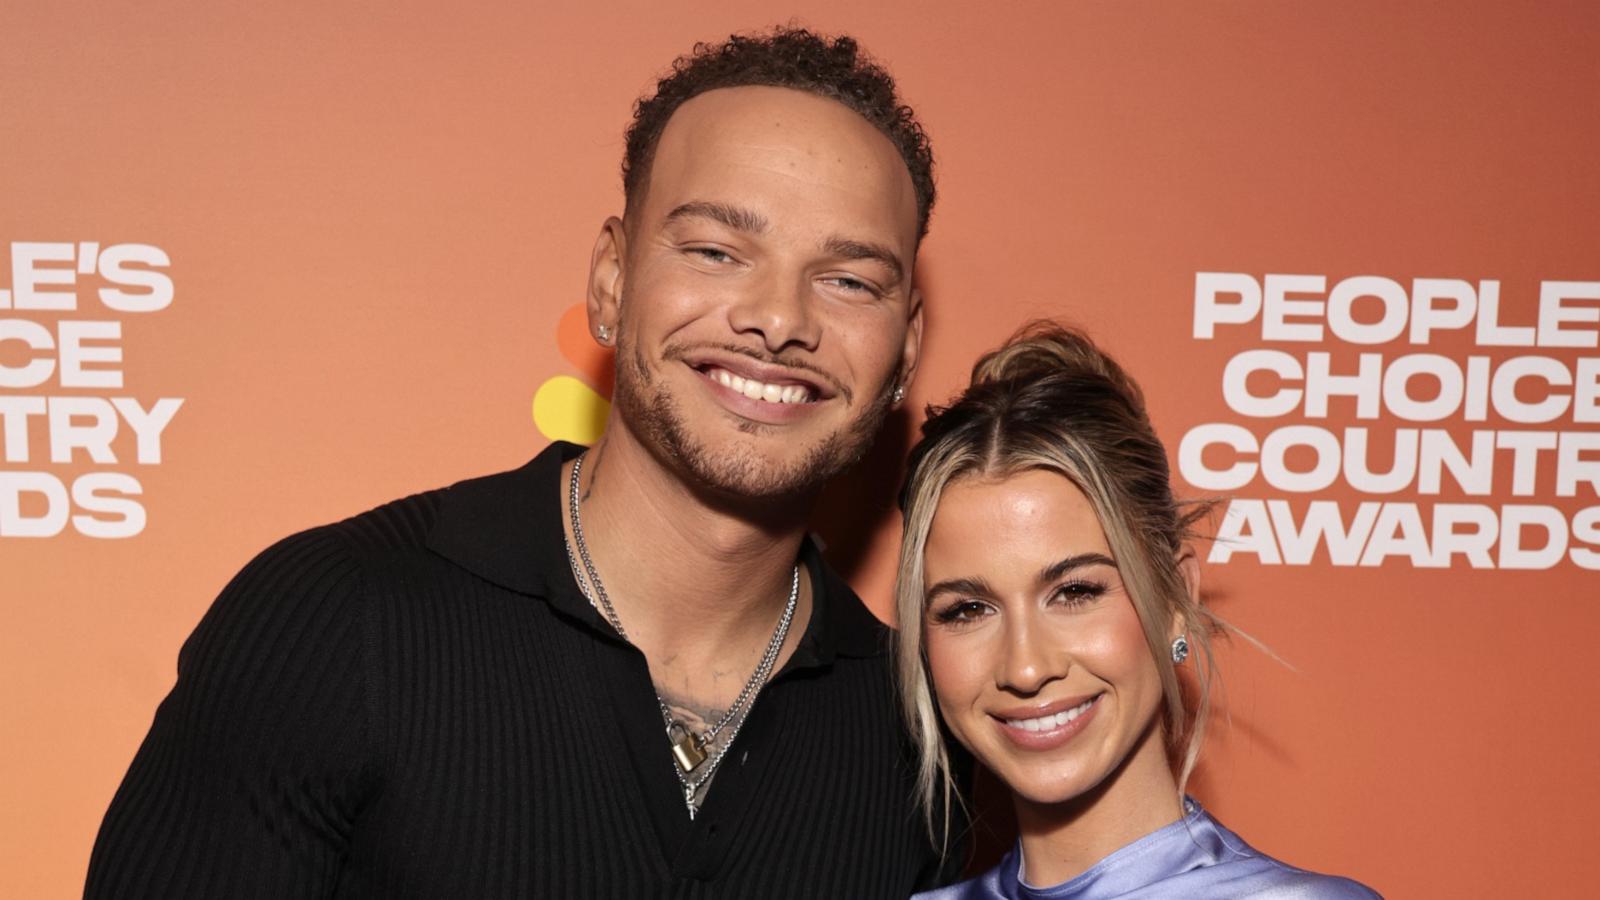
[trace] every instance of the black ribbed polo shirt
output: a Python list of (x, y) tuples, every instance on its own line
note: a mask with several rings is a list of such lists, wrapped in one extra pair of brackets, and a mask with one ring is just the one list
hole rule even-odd
[(394, 502), (351, 519), (289, 537), (254, 560), (228, 585), (179, 653), (177, 685), (163, 703), (103, 822), (88, 872), (88, 897), (815, 898), (901, 898), (938, 880), (937, 862), (912, 799), (910, 754), (896, 715), (885, 629), (807, 543), (803, 556), (815, 587), (813, 615), (791, 659), (760, 694), (694, 820), (687, 816), (643, 655), (615, 634), (579, 593), (565, 556), (559, 508), (560, 464), (582, 448), (557, 443), (522, 468)]

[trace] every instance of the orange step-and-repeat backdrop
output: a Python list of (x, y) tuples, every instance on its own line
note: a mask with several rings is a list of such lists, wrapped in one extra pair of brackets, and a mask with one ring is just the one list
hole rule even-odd
[[(1087, 326), (1141, 378), (1187, 495), (1227, 498), (1205, 577), (1219, 612), (1272, 647), (1291, 669), (1238, 642), (1222, 654), (1227, 703), (1194, 788), (1215, 812), (1263, 849), (1307, 867), (1349, 873), (1395, 897), (1577, 896), (1591, 883), (1600, 594), (1600, 8), (1591, 3), (1216, 2), (602, 3), (551, 11), (536, 4), (400, 1), (380, 4), (12, 3), (0, 8), (0, 442), (0, 896), (74, 896), (102, 812), (173, 677), (177, 648), (231, 572), (275, 538), (410, 492), (521, 463), (552, 436), (590, 438), (610, 387), (576, 310), (598, 224), (620, 208), (621, 135), (634, 97), (692, 43), (795, 18), (823, 30), (853, 32), (893, 69), (935, 140), (941, 197), (918, 270), (931, 317), (914, 406), (949, 397), (976, 356), (1029, 316), (1055, 315)], [(820, 527), (835, 558), (876, 610), (886, 611), (896, 527), (888, 486), (916, 421), (900, 417), (863, 472), (826, 500)]]

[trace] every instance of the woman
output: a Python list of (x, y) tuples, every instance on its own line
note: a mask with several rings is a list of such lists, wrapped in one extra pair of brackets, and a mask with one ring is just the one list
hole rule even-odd
[[(898, 661), (904, 708), (921, 751), (920, 785), (930, 822), (947, 822), (954, 793), (940, 723), (1010, 788), (1020, 833), (1018, 843), (998, 866), (974, 879), (920, 896), (942, 900), (993, 898), (1229, 897), (1362, 898), (1377, 896), (1355, 882), (1297, 870), (1257, 852), (1214, 820), (1182, 791), (1200, 746), (1209, 692), (1210, 635), (1221, 626), (1198, 602), (1198, 562), (1185, 542), (1198, 510), (1184, 511), (1172, 497), (1165, 451), (1152, 430), (1138, 387), (1085, 336), (1038, 322), (977, 364), (967, 393), (925, 423), (901, 498), (906, 520), (897, 591), (900, 637)], [(1178, 670), (1191, 658), (1196, 666), (1193, 716), (1186, 705)]]

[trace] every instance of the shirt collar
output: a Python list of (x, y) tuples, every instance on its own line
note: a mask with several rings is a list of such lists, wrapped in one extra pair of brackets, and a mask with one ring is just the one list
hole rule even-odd
[[(1180, 819), (1133, 841), (1112, 852), (1084, 872), (1058, 885), (1043, 887), (1029, 885), (1023, 880), (1024, 860), (1020, 838), (1002, 865), (1002, 877), (1005, 896), (1031, 900), (1101, 900), (1145, 894), (1144, 890), (1181, 874), (1215, 865), (1226, 857), (1228, 833), (1192, 798), (1185, 796)], [(1190, 895), (1179, 887), (1172, 891), (1171, 896)]]
[[(516, 470), (460, 482), (442, 491), (438, 517), (426, 540), (429, 549), (479, 577), (511, 591), (543, 599), (564, 615), (615, 639), (615, 635), (580, 592), (570, 568), (560, 518), (561, 465), (585, 451), (580, 445), (557, 441)], [(836, 656), (873, 657), (886, 651), (888, 631), (821, 557), (813, 541), (807, 538), (801, 548), (801, 561), (810, 572), (813, 589), (813, 612), (800, 645), (786, 668), (829, 664)]]

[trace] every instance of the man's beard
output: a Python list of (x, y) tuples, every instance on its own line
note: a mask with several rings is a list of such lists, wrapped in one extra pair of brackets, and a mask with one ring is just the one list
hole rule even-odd
[[(752, 499), (775, 499), (804, 496), (817, 492), (830, 480), (858, 462), (868, 452), (892, 404), (890, 385), (897, 379), (889, 378), (861, 414), (811, 448), (797, 465), (765, 457), (748, 443), (735, 444), (723, 452), (713, 452), (691, 433), (667, 387), (656, 382), (640, 353), (619, 335), (613, 400), (621, 416), (642, 443), (669, 463), (675, 462), (703, 487), (727, 496)], [(737, 426), (742, 433), (758, 435), (778, 427), (744, 420)], [(670, 347), (663, 357), (671, 361), (676, 355)]]

